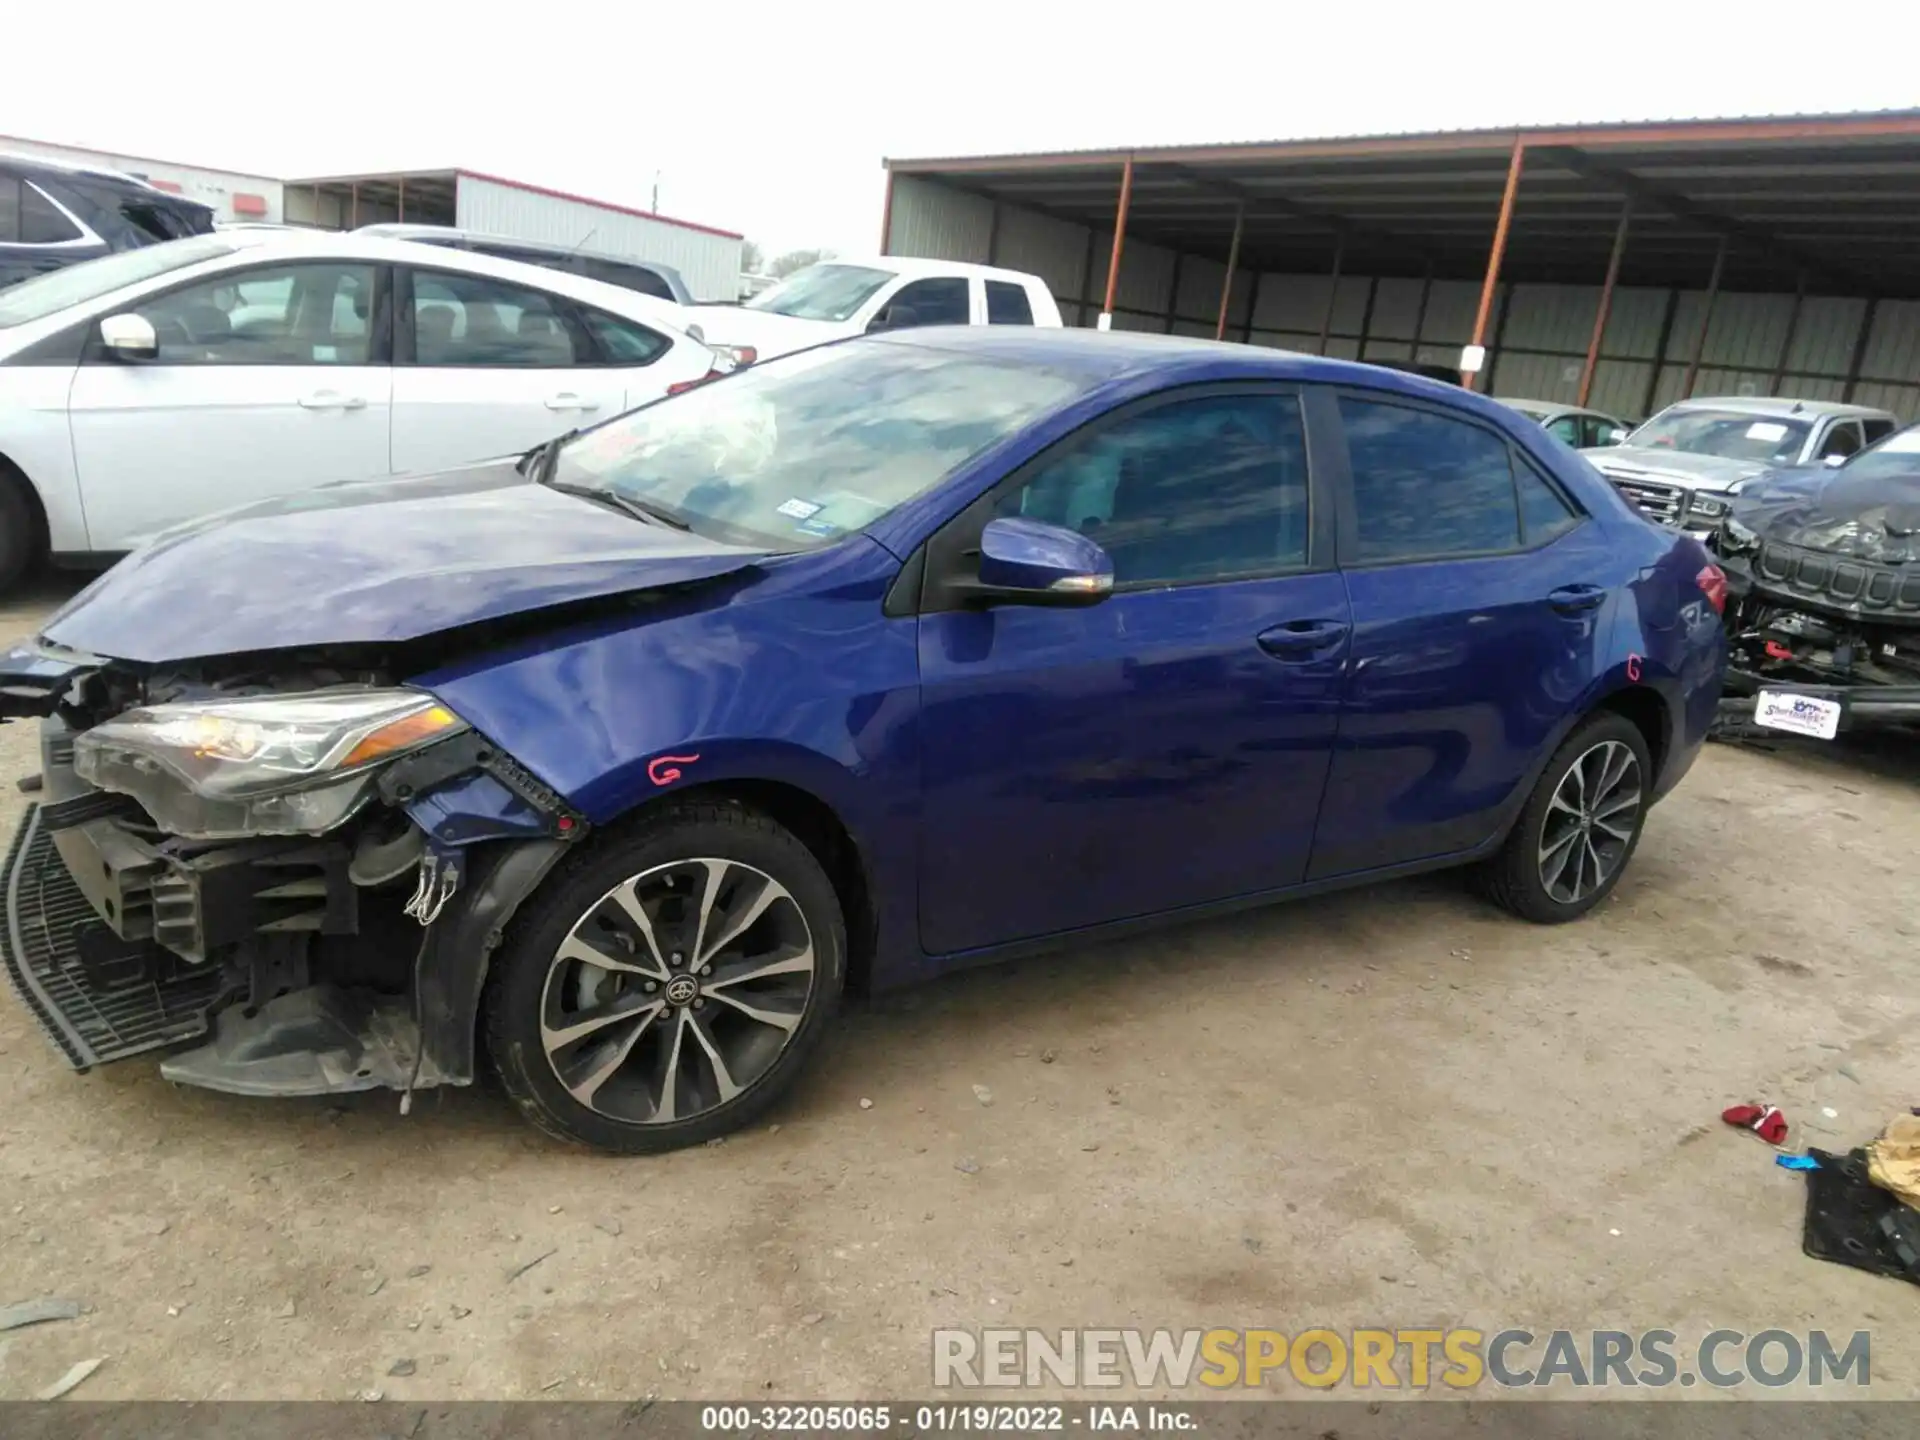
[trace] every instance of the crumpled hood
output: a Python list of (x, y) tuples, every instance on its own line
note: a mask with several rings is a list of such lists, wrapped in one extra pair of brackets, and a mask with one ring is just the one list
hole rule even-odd
[(1605, 474), (1627, 480), (1647, 480), (1676, 485), (1689, 489), (1724, 492), (1739, 483), (1764, 473), (1769, 467), (1763, 463), (1681, 451), (1667, 447), (1618, 446), (1588, 449), (1581, 452)]
[(766, 553), (722, 544), (626, 516), (588, 500), (527, 482), (507, 459), (431, 474), (319, 487), (229, 512), (165, 535), (120, 562), (67, 604), (44, 626), (42, 639), (87, 654), (150, 663), (317, 645), (403, 641), (481, 621), (572, 602), (711, 578), (745, 568)]
[(1732, 518), (1765, 540), (1888, 565), (1920, 564), (1920, 481), (1909, 477), (1869, 477), (1821, 467), (1803, 467), (1771, 473), (1733, 499)]
[(858, 327), (849, 322), (806, 320), (740, 306), (702, 306), (688, 312), (697, 322), (705, 342), (710, 345), (753, 346), (758, 359), (766, 359), (858, 333)]

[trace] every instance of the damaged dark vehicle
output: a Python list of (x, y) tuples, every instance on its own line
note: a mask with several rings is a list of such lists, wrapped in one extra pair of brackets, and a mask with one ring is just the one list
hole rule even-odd
[(1836, 468), (1809, 466), (1769, 472), (1728, 500), (1730, 510), (1710, 540), (1730, 585), (1725, 617), (1730, 639), (1729, 666), (1718, 734), (1730, 738), (1782, 732), (1829, 740), (1845, 729), (1920, 726), (1920, 425), (1899, 432)]

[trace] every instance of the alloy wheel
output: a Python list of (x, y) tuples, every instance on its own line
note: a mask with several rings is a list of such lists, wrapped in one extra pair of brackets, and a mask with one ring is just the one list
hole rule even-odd
[(581, 916), (554, 953), (541, 994), (541, 1044), (555, 1076), (577, 1102), (621, 1124), (661, 1125), (690, 1119), (737, 1098), (773, 1067), (806, 1016), (814, 982), (815, 952), (808, 920), (789, 891), (768, 873), (738, 860), (693, 857), (654, 867), (613, 887)]
[(1567, 770), (1552, 795), (1543, 824), (1538, 859), (1541, 884), (1553, 901), (1569, 905), (1578, 903), (1605, 885), (1619, 870), (1635, 837), (1642, 801), (1641, 766), (1633, 750), (1620, 740), (1605, 740), (1582, 753)]

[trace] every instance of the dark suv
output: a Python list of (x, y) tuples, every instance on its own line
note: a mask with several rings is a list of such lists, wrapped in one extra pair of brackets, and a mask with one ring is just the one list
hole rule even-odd
[(194, 234), (208, 233), (214, 228), (212, 208), (162, 191), (124, 174), (78, 168), (32, 158), (0, 154), (0, 288), (82, 260)]
[(611, 256), (565, 247), (428, 224), (379, 223), (359, 227), (359, 233), (462, 249), (576, 274), (685, 306), (695, 303), (681, 274), (673, 267), (654, 262)]

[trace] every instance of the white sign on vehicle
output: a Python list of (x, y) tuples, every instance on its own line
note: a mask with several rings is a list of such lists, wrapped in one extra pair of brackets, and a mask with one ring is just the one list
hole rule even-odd
[(1746, 433), (1747, 438), (1769, 443), (1776, 443), (1784, 439), (1788, 433), (1786, 424), (1762, 421), (1751, 424)]
[(1785, 692), (1762, 690), (1757, 697), (1754, 715), (1755, 722), (1761, 726), (1826, 740), (1832, 740), (1837, 734), (1843, 706), (1837, 701)]

